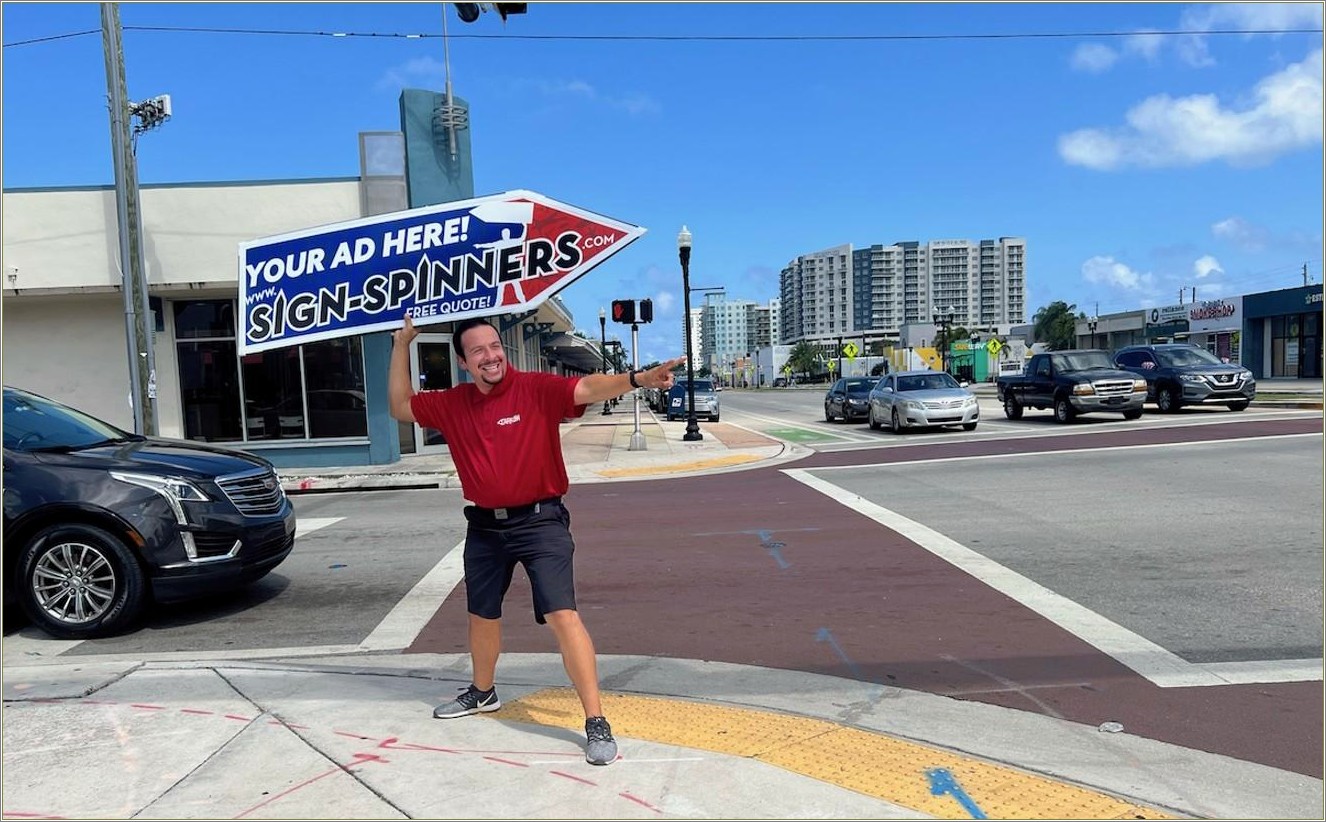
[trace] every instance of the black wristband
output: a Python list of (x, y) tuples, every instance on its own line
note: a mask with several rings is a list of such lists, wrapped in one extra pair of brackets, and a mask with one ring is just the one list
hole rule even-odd
[(630, 385), (634, 388), (641, 388), (640, 384), (637, 382), (636, 375), (641, 372), (634, 370), (630, 370), (628, 374)]

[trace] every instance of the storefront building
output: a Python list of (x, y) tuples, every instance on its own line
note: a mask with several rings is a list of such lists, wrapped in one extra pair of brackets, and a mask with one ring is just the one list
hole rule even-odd
[(1203, 348), (1226, 362), (1241, 363), (1241, 341), (1243, 326), (1243, 296), (1238, 296), (1192, 303), (1187, 306), (1189, 333), (1186, 341)]
[[(389, 414), (386, 377), (392, 348), (391, 333), (381, 332), (304, 344), (239, 356), (236, 335), (240, 243), (278, 234), (474, 196), (468, 177), (468, 139), (461, 141), (460, 167), (447, 174), (446, 144), (428, 138), (415, 150), (410, 131), (360, 134), (361, 178), (141, 186), (142, 258), (152, 312), (156, 433), (162, 436), (227, 444), (259, 453), (281, 467), (386, 464), (412, 453), (446, 448), (437, 432), (396, 422)], [(6, 190), (3, 195), (3, 360), (5, 383), (48, 396), (131, 431), (134, 427), (114, 188), (102, 187)], [(555, 296), (531, 312), (495, 317), (511, 363), (519, 369), (588, 374), (604, 367), (599, 345), (571, 335), (574, 319)], [(425, 326), (411, 348), (412, 379), (420, 389), (447, 388), (460, 378), (451, 347), (451, 323)], [(402, 124), (430, 124), (435, 93), (408, 91), (402, 95)]]
[(1321, 380), (1323, 375), (1322, 324), (1322, 285), (1318, 284), (1247, 295), (1243, 299), (1243, 365), (1251, 370), (1257, 378), (1295, 378)]

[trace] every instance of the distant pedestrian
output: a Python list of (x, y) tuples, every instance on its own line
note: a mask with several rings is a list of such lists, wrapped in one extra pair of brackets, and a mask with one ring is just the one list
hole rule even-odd
[(672, 369), (684, 362), (684, 357), (628, 374), (567, 377), (547, 373), (518, 371), (507, 362), (500, 336), (488, 319), (476, 318), (457, 322), (451, 341), (460, 365), (474, 380), (446, 390), (414, 392), (409, 373), (409, 345), (418, 333), (407, 313), (402, 328), (395, 332), (389, 375), (389, 399), (393, 418), (440, 430), (449, 445), (466, 499), (474, 503), (464, 508), (468, 524), (464, 552), (472, 683), (455, 699), (434, 709), (435, 718), (452, 718), (497, 710), (502, 706), (495, 690), (495, 669), (500, 652), (502, 604), (517, 562), (524, 566), (532, 587), (536, 622), (549, 625), (556, 638), (563, 662), (586, 715), (586, 761), (603, 766), (617, 759), (617, 745), (601, 706), (594, 647), (576, 609), (570, 515), (561, 499), (570, 486), (561, 450), (559, 425), (563, 419), (580, 417), (588, 405), (606, 401), (639, 386), (667, 390), (673, 383)]

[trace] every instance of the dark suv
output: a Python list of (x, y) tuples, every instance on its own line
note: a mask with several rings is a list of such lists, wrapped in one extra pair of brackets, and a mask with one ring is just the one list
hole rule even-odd
[(1125, 346), (1114, 354), (1114, 363), (1120, 368), (1142, 376), (1147, 380), (1148, 400), (1155, 403), (1162, 412), (1173, 413), (1185, 405), (1223, 404), (1233, 411), (1242, 411), (1255, 399), (1256, 384), (1251, 372), (1241, 366), (1224, 362), (1203, 348), (1190, 344), (1169, 344)]
[(208, 444), (135, 435), (37, 394), (3, 387), (3, 545), (5, 602), (16, 599), (33, 623), (56, 637), (80, 639), (107, 636), (123, 631), (141, 615), (150, 602), (180, 600), (260, 579), (285, 559), (294, 544), (296, 517), (270, 462), (254, 455)]

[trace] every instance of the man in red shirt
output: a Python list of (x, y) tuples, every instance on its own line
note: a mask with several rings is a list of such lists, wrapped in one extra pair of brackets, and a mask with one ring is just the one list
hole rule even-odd
[(642, 386), (667, 390), (675, 382), (671, 370), (685, 361), (684, 356), (649, 369), (616, 375), (598, 374), (579, 378), (517, 370), (507, 362), (500, 336), (488, 320), (477, 318), (457, 322), (451, 341), (460, 365), (474, 380), (446, 390), (414, 392), (409, 373), (409, 345), (418, 333), (407, 313), (403, 327), (395, 333), (389, 372), (389, 398), (393, 417), (442, 431), (450, 448), (466, 499), (474, 503), (464, 508), (468, 524), (464, 553), (464, 562), (473, 682), (455, 699), (434, 709), (435, 718), (451, 718), (500, 709), (493, 681), (501, 644), (501, 605), (517, 563), (524, 565), (532, 587), (536, 622), (549, 624), (586, 716), (586, 761), (603, 766), (617, 759), (617, 747), (608, 722), (602, 713), (594, 647), (575, 605), (570, 517), (561, 499), (570, 486), (560, 446), (560, 421), (581, 416), (586, 407)]

